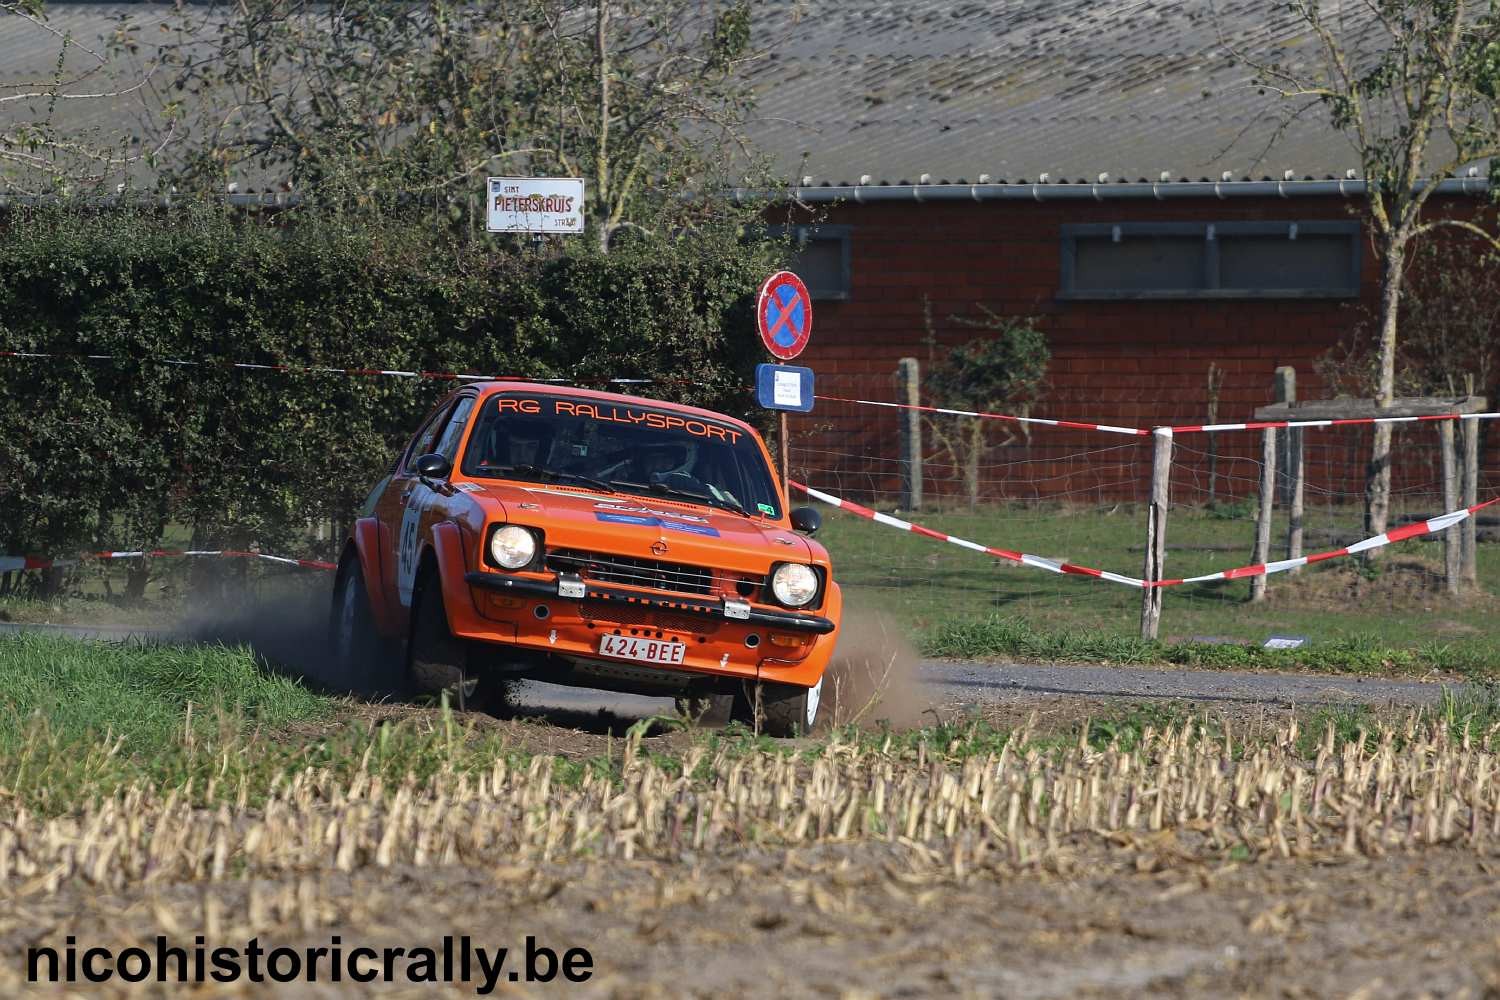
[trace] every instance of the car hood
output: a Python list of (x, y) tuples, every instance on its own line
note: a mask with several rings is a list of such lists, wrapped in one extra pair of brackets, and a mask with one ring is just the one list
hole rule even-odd
[(502, 507), (496, 514), (508, 522), (543, 529), (550, 547), (577, 548), (764, 573), (774, 561), (810, 561), (814, 555), (806, 540), (789, 528), (726, 511), (660, 498), (621, 493), (602, 493), (560, 485), (469, 482), (459, 487), (477, 498), (496, 500)]

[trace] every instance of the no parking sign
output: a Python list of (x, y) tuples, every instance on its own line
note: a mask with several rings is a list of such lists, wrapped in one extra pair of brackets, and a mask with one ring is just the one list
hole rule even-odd
[(807, 345), (812, 327), (812, 306), (811, 297), (805, 285), (798, 276), (789, 271), (780, 271), (770, 276), (761, 286), (757, 300), (757, 323), (762, 340), (770, 354), (783, 361), (789, 361), (798, 356)]

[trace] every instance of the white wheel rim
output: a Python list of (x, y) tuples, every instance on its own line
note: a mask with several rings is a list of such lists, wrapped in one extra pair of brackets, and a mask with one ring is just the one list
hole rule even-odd
[(819, 681), (807, 691), (807, 706), (806, 721), (809, 728), (813, 726), (818, 712), (823, 678), (820, 677)]

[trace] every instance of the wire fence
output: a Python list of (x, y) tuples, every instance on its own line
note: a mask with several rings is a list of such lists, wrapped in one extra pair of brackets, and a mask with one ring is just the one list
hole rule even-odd
[[(1039, 563), (1075, 564), (1128, 578), (1143, 578), (1154, 436), (915, 413), (920, 444), (913, 443), (913, 412), (889, 406), (912, 401), (894, 374), (819, 375), (816, 410), (790, 421), (790, 478), (922, 526), (925, 532), (1040, 558), (1028, 566), (837, 512), (826, 519), (823, 538), (853, 599), (919, 630), (941, 622), (997, 615), (1021, 617), (1039, 628), (1135, 634), (1141, 629), (1141, 591), (1104, 580), (1048, 570)], [(1163, 638), (1256, 641), (1287, 634), (1311, 639), (1360, 635), (1404, 644), (1483, 636), (1500, 604), (1500, 508), (1489, 508), (1453, 528), (1401, 541), (1362, 557), (1337, 558), (1274, 576), (1216, 580), (1174, 587), (1164, 596)], [(1354, 546), (1376, 533), (1366, 522), (1366, 478), (1375, 429), (1368, 424), (1304, 429), (1180, 433), (1173, 440), (1163, 576), (1187, 578)], [(1445, 469), (1439, 421), (1393, 426), (1389, 528), (1394, 532), (1467, 506)], [(1472, 492), (1481, 502), (1500, 494), (1492, 421), (1469, 421), (1481, 438)], [(1141, 410), (1114, 414), (1102, 390), (1093, 406), (1068, 412), (1053, 404), (1049, 414), (1128, 429)], [(1201, 401), (1188, 400), (1153, 410), (1183, 424), (1205, 424)], [(1446, 547), (1467, 529), (1475, 534), (1455, 587)], [(1266, 475), (1265, 435), (1277, 438), (1275, 466)], [(1262, 496), (1268, 487), (1274, 502), (1262, 518)], [(1294, 519), (1292, 500), (1300, 478), (1301, 505)], [(1300, 477), (1289, 446), (1301, 445)]]

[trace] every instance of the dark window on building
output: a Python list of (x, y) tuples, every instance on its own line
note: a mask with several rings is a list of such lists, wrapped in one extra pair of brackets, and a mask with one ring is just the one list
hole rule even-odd
[(1359, 222), (1139, 223), (1063, 225), (1060, 299), (1320, 298), (1349, 298), (1358, 297), (1361, 255)]
[(790, 232), (793, 245), (793, 256), (788, 268), (800, 277), (815, 300), (847, 300), (850, 296), (851, 273), (850, 264), (850, 245), (851, 225), (821, 225), (770, 226), (770, 236), (780, 237)]

